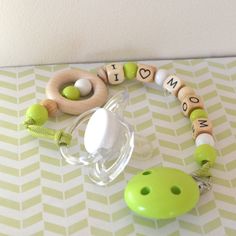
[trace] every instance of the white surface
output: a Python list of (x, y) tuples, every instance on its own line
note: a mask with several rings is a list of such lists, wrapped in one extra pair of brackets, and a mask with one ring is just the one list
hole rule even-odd
[(0, 66), (72, 62), (111, 61), (123, 60), (176, 58), (224, 56), (236, 54), (236, 29), (235, 18), (236, 0), (207, 0), (203, 1), (189, 0), (176, 1), (172, 0), (132, 0), (128, 1), (106, 0), (95, 1), (89, 0), (14, 0), (0, 0), (0, 27), (1, 31), (0, 44)]
[(119, 133), (119, 123), (113, 113), (103, 108), (100, 108), (93, 114), (88, 123), (85, 131), (84, 138), (84, 146), (88, 153), (95, 154), (98, 150), (102, 148), (107, 149), (111, 149), (117, 140)]

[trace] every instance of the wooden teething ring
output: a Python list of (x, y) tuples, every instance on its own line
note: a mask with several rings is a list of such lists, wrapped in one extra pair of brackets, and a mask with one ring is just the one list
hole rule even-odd
[[(48, 98), (53, 100), (57, 103), (58, 107), (62, 112), (67, 113), (73, 115), (77, 115), (82, 113), (95, 107), (99, 107), (105, 104), (107, 100), (108, 96), (108, 90), (106, 86), (102, 80), (95, 75), (91, 73), (81, 70), (70, 69), (70, 70), (61, 71), (52, 78), (48, 83), (46, 89), (46, 94)], [(65, 84), (73, 83), (79, 79), (83, 79), (81, 78), (86, 78), (91, 82), (93, 90), (93, 95), (87, 99), (76, 101), (70, 100), (63, 97), (60, 93), (61, 89), (65, 86)]]

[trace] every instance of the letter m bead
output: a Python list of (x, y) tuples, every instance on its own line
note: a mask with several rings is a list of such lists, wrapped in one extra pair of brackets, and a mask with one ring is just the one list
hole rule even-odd
[(170, 93), (176, 96), (177, 97), (179, 89), (185, 86), (184, 82), (175, 75), (171, 75), (164, 81), (163, 86), (163, 88), (167, 90)]

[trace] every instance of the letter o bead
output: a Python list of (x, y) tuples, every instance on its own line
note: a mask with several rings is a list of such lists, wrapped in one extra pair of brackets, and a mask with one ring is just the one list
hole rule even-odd
[(181, 104), (181, 108), (183, 112), (184, 115), (188, 117), (189, 117), (191, 112), (195, 109), (199, 108), (203, 109), (204, 107), (202, 99), (199, 96), (195, 95), (188, 95), (190, 96), (186, 96), (183, 100)]
[(185, 86), (181, 88), (180, 89), (178, 92), (178, 98), (181, 103), (186, 96), (195, 95), (195, 93), (193, 89), (189, 87)]

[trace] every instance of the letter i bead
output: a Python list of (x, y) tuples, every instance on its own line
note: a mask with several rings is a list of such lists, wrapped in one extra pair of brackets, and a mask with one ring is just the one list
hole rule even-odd
[(189, 95), (185, 97), (182, 102), (181, 105), (182, 110), (184, 115), (188, 117), (190, 116), (191, 112), (195, 109), (199, 108), (203, 109), (204, 105), (201, 98), (199, 96), (195, 95)]
[(109, 84), (115, 85), (118, 84), (122, 83), (125, 79), (124, 71), (123, 70), (123, 66), (121, 64), (113, 63), (105, 66), (106, 70)]

